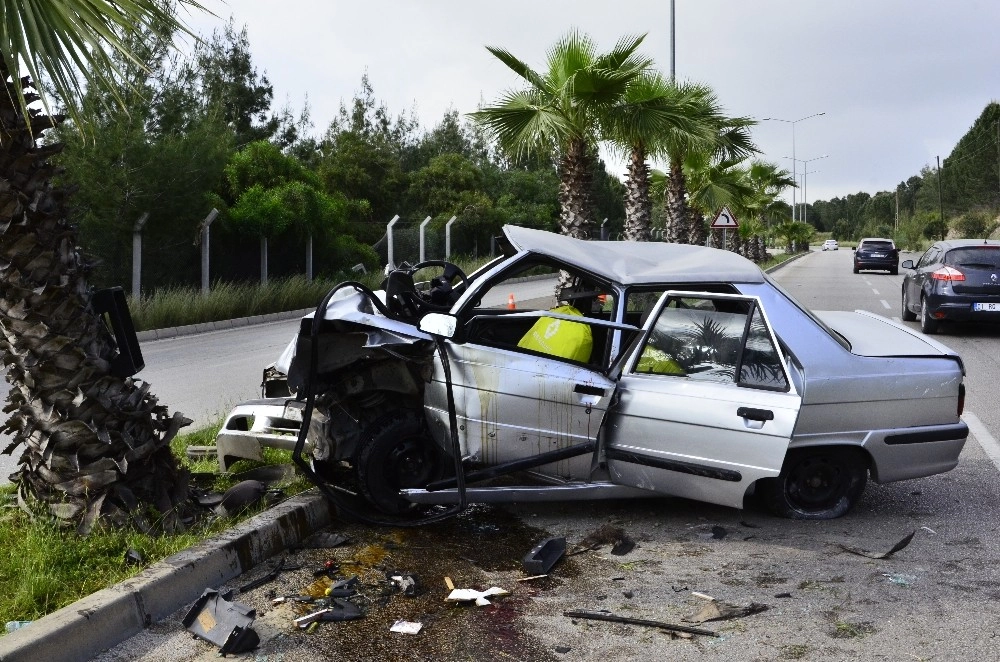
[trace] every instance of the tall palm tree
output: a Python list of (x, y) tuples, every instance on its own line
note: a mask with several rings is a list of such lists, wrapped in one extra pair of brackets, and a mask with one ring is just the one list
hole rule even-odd
[[(81, 106), (83, 86), (113, 91), (119, 72), (112, 55), (131, 57), (126, 38), (143, 30), (167, 37), (182, 27), (162, 0), (48, 0), (44, 2), (0, 0), (0, 73), (7, 91), (0, 95), (0, 351), (11, 387), (5, 411), (10, 417), (0, 428), (14, 438), (4, 453), (23, 445), (19, 468), (12, 478), (18, 485), (19, 503), (30, 512), (47, 514), (74, 525), (86, 535), (99, 520), (172, 530), (182, 527), (175, 506), (184, 500), (187, 483), (169, 449), (169, 442), (186, 420), (178, 412), (170, 416), (141, 381), (115, 375), (110, 366), (118, 351), (113, 337), (92, 304), (93, 294), (86, 281), (90, 264), (77, 250), (77, 229), (68, 221), (68, 191), (54, 187), (51, 180), (56, 169), (47, 162), (62, 146), (37, 142), (46, 130), (61, 123), (64, 118), (32, 107), (39, 100), (47, 111), (51, 98), (32, 81), (50, 80), (52, 92), (80, 127), (84, 127)], [(145, 519), (152, 512), (159, 513), (155, 523)], [(178, 0), (199, 9), (195, 0)]]
[(562, 233), (575, 237), (587, 238), (594, 224), (590, 177), (601, 114), (621, 98), (628, 84), (651, 66), (650, 60), (636, 53), (645, 36), (622, 38), (610, 52), (601, 55), (592, 39), (574, 30), (558, 41), (547, 53), (546, 70), (540, 74), (503, 48), (487, 47), (489, 51), (527, 83), (527, 88), (506, 92), (496, 104), (471, 114), (474, 119), (482, 124), (503, 149), (518, 157), (535, 152), (555, 155), (559, 162), (560, 186), (560, 224)]
[(757, 152), (748, 129), (756, 123), (748, 118), (726, 116), (714, 93), (709, 87), (698, 84), (689, 84), (703, 105), (702, 120), (712, 128), (708, 141), (693, 143), (689, 136), (673, 133), (663, 136), (664, 145), (669, 157), (669, 165), (667, 189), (667, 216), (665, 240), (678, 243), (704, 244), (706, 238), (704, 226), (699, 222), (691, 222), (694, 216), (687, 201), (687, 188), (684, 164), (690, 154), (694, 152), (707, 153), (720, 160), (739, 160)]
[(671, 144), (678, 144), (686, 140), (695, 145), (709, 141), (714, 134), (713, 127), (705, 119), (707, 108), (703, 102), (698, 88), (687, 85), (676, 85), (657, 72), (651, 71), (632, 79), (619, 103), (609, 109), (604, 119), (603, 136), (609, 140), (612, 148), (628, 159), (626, 182), (625, 221), (625, 238), (634, 241), (648, 241), (650, 237), (652, 212), (652, 199), (650, 193), (651, 174), (648, 158), (667, 158), (665, 137), (670, 136)]

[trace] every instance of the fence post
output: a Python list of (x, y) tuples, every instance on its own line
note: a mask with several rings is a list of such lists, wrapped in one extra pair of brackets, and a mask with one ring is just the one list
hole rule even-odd
[(268, 241), (267, 237), (262, 235), (261, 237), (260, 250), (260, 261), (261, 285), (266, 285), (268, 276)]
[(387, 268), (390, 270), (395, 269), (394, 258), (393, 225), (399, 220), (399, 215), (395, 215), (387, 225), (387, 262), (388, 260)]
[(606, 217), (602, 222), (600, 228), (600, 237), (602, 241), (608, 240), (608, 236), (609, 231), (606, 227), (608, 220)]
[(445, 260), (450, 259), (451, 253), (451, 227), (453, 223), (457, 220), (457, 216), (452, 216), (450, 220), (446, 224), (446, 239), (445, 256)]
[(135, 223), (133, 227), (132, 277), (132, 295), (134, 299), (138, 299), (141, 291), (141, 269), (142, 247), (142, 238), (141, 234), (143, 227), (149, 216), (149, 212), (144, 212)]
[(419, 262), (425, 262), (425, 229), (427, 225), (431, 220), (432, 216), (427, 216), (419, 227)]
[(202, 222), (201, 227), (201, 289), (203, 294), (208, 294), (210, 289), (209, 282), (209, 245), (210, 239), (209, 230), (211, 223), (215, 220), (219, 213), (217, 209), (213, 208)]

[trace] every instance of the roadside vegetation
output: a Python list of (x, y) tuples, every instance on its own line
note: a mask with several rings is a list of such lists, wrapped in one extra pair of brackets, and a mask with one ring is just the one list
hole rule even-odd
[[(17, 506), (14, 485), (0, 486), (0, 538), (4, 541), (0, 555), (0, 621), (29, 621), (38, 619), (89, 594), (127, 579), (150, 565), (224, 531), (266, 509), (263, 502), (246, 510), (235, 518), (219, 518), (204, 508), (200, 517), (182, 532), (169, 535), (143, 533), (133, 528), (100, 527), (85, 537), (53, 520), (31, 519)], [(290, 452), (263, 448), (264, 463), (244, 460), (234, 464), (230, 473), (220, 474), (215, 456), (202, 459), (190, 459), (186, 453), (187, 447), (212, 445), (220, 424), (175, 437), (170, 447), (180, 464), (195, 475), (194, 482), (210, 491), (223, 492), (237, 482), (239, 473), (261, 466), (290, 463)], [(303, 477), (275, 485), (287, 498), (311, 486)]]

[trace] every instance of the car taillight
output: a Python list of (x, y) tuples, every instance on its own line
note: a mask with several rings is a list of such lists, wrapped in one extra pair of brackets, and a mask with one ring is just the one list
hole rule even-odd
[(947, 281), (964, 281), (965, 277), (962, 272), (952, 267), (946, 266), (937, 270), (931, 274), (931, 277), (936, 280)]
[(959, 389), (959, 393), (957, 411), (958, 416), (961, 416), (964, 410), (965, 399), (966, 391), (964, 384), (960, 384)]

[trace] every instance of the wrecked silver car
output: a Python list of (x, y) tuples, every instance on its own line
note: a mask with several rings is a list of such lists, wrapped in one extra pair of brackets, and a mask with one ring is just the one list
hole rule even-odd
[[(259, 457), (260, 445), (295, 448), (297, 460), (330, 496), (357, 493), (384, 513), (403, 513), (419, 504), (611, 498), (670, 495), (741, 508), (751, 494), (778, 516), (824, 520), (846, 514), (860, 498), (869, 475), (879, 483), (933, 475), (955, 468), (969, 430), (960, 419), (964, 402), (963, 363), (952, 350), (887, 318), (864, 312), (810, 312), (751, 262), (731, 252), (689, 245), (581, 240), (509, 225), (505, 230), (505, 255), (468, 277), (452, 264), (436, 262), (391, 272), (377, 294), (353, 282), (342, 284), (319, 305), (323, 315), (304, 317), (299, 332), (264, 381), (266, 399), (238, 406), (228, 417), (217, 441), (222, 468), (241, 457)], [(422, 287), (414, 282), (415, 273), (427, 268), (444, 271)]]

